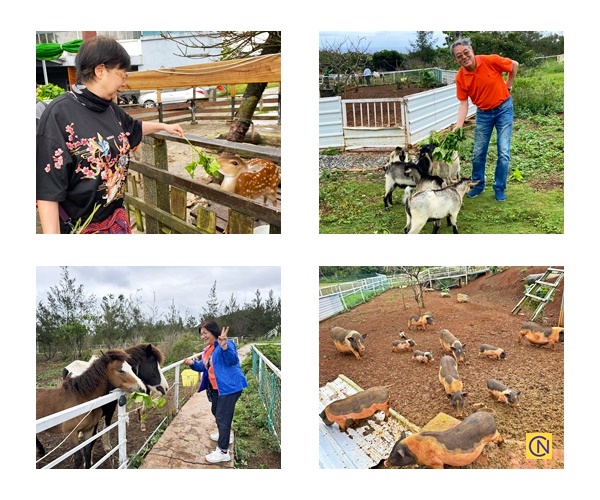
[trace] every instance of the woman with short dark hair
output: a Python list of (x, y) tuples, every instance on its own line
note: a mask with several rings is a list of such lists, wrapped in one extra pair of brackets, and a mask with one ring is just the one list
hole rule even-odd
[(112, 38), (99, 36), (84, 40), (76, 57), (77, 83), (71, 90), (54, 99), (44, 111), (37, 126), (36, 143), (36, 196), (43, 233), (68, 233), (73, 232), (106, 234), (131, 233), (131, 227), (124, 206), (124, 199), (130, 151), (140, 143), (143, 135), (163, 131), (183, 136), (181, 125), (135, 120), (115, 103), (118, 93), (125, 84), (130, 66), (130, 57), (121, 44)]
[(199, 361), (189, 357), (183, 361), (193, 370), (202, 373), (202, 379), (197, 392), (206, 391), (208, 399), (211, 403), (211, 410), (216, 422), (218, 432), (210, 434), (210, 438), (218, 443), (216, 450), (205, 457), (207, 461), (214, 463), (230, 461), (231, 457), (228, 451), (235, 406), (242, 392), (248, 385), (241, 368), (235, 343), (227, 338), (229, 327), (225, 327), (221, 330), (215, 321), (209, 320), (202, 323), (199, 327), (199, 332), (205, 345)]

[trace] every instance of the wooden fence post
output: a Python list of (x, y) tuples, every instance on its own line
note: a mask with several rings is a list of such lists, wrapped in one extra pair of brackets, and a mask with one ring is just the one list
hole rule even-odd
[[(155, 138), (150, 136), (145, 136), (142, 142), (142, 162), (150, 164), (159, 169), (168, 171), (167, 145), (165, 140)], [(167, 212), (170, 212), (170, 207), (169, 186), (148, 177), (144, 175), (144, 200), (148, 203), (157, 207)], [(161, 234), (161, 225), (158, 220), (153, 218), (146, 214), (146, 234)]]

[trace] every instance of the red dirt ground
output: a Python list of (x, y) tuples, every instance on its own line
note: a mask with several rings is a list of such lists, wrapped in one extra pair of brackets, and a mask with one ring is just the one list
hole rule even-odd
[[(563, 468), (564, 426), (564, 344), (557, 344), (554, 349), (532, 345), (526, 340), (518, 342), (520, 325), (529, 319), (531, 313), (514, 315), (510, 312), (523, 296), (525, 276), (546, 272), (546, 267), (510, 267), (495, 275), (485, 275), (460, 288), (451, 288), (451, 298), (441, 298), (439, 290), (425, 293), (425, 310), (433, 312), (436, 321), (425, 332), (406, 328), (409, 315), (421, 313), (410, 290), (395, 289), (387, 291), (368, 302), (320, 323), (320, 354), (319, 383), (321, 387), (342, 373), (364, 389), (379, 385), (391, 386), (391, 407), (417, 426), (422, 427), (440, 412), (455, 415), (438, 379), (439, 361), (442, 355), (438, 333), (443, 327), (449, 330), (466, 345), (467, 363), (459, 365), (459, 373), (468, 395), (465, 399), (465, 416), (482, 408), (495, 412), (498, 429), (506, 443), (500, 448), (488, 446), (484, 455), (469, 467), (476, 468)], [(362, 359), (339, 353), (327, 333), (332, 326), (339, 326), (368, 335), (365, 342), (366, 350)], [(524, 460), (524, 443), (527, 432), (553, 433), (553, 460)], [(514, 409), (505, 404), (498, 403), (487, 393), (486, 382), (488, 378), (495, 378), (514, 390), (521, 391), (520, 408)], [(410, 352), (391, 353), (391, 342), (398, 339), (401, 331), (416, 342), (415, 349), (432, 352), (436, 360), (427, 366), (412, 361)], [(555, 293), (555, 298), (543, 310), (543, 320), (538, 317), (536, 321), (553, 327), (558, 324), (564, 285), (564, 279)], [(501, 347), (506, 351), (506, 359), (498, 361), (478, 357), (479, 347), (483, 342)], [(468, 294), (469, 303), (457, 303), (456, 293)]]
[[(342, 98), (345, 99), (364, 99), (387, 98), (398, 98), (428, 90), (427, 88), (416, 87), (402, 88), (398, 89), (395, 84), (391, 85), (380, 85), (360, 86), (347, 90)], [(373, 116), (373, 109), (370, 110), (372, 120), (376, 121), (379, 126), (395, 125), (394, 120), (395, 120), (393, 112), (391, 117), (388, 115), (389, 111), (387, 107), (383, 106), (377, 108), (377, 114)], [(347, 108), (347, 125), (350, 127), (354, 126), (354, 112), (360, 117), (361, 111), (357, 106), (353, 113), (352, 104), (346, 104)], [(368, 112), (365, 105), (361, 105), (365, 120)]]

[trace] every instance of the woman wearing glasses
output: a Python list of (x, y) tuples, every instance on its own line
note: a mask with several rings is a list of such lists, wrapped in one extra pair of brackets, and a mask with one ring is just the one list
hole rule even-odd
[(214, 417), (217, 428), (217, 432), (210, 434), (210, 439), (217, 443), (216, 450), (205, 456), (207, 462), (215, 463), (232, 461), (228, 450), (231, 440), (231, 430), (236, 403), (243, 391), (248, 385), (245, 377), (242, 371), (235, 343), (227, 338), (229, 327), (220, 328), (214, 320), (206, 320), (199, 327), (199, 333), (205, 345), (199, 360), (191, 358), (186, 358), (182, 361), (193, 370), (202, 373), (202, 377), (198, 392), (206, 390), (207, 397), (211, 404), (211, 411)]
[(80, 233), (131, 234), (131, 229), (124, 205), (124, 194), (129, 161), (129, 152), (140, 143), (143, 135), (163, 131), (183, 136), (181, 125), (135, 120), (116, 104), (116, 96), (126, 81), (131, 59), (125, 49), (113, 38), (97, 36), (83, 42), (76, 57), (77, 85), (51, 102), (41, 116), (36, 135), (36, 196), (43, 233), (71, 233), (74, 228)]

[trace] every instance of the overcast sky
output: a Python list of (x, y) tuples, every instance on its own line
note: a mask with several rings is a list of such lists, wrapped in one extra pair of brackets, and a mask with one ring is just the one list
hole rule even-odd
[[(358, 31), (324, 31), (319, 33), (319, 48), (334, 48), (343, 42), (343, 47), (347, 47), (345, 41), (349, 41), (351, 47), (357, 45), (360, 39), (365, 38), (357, 48), (361, 49), (371, 54), (382, 50), (395, 50), (401, 53), (408, 53), (412, 48), (410, 42), (415, 43), (417, 38), (417, 31), (366, 31), (362, 32)], [(445, 42), (445, 34), (441, 31), (433, 31), (432, 41), (439, 47), (443, 47)], [(563, 34), (562, 30), (554, 33)], [(543, 31), (540, 33), (552, 33)]]
[[(76, 278), (75, 286), (83, 285), (86, 295), (95, 294), (99, 306), (103, 297), (109, 294), (140, 297), (143, 305), (153, 307), (154, 299), (161, 313), (166, 313), (173, 302), (183, 317), (187, 312), (198, 318), (207, 302), (211, 288), (216, 280), (217, 299), (227, 305), (232, 293), (240, 306), (252, 302), (258, 289), (263, 299), (267, 299), (271, 289), (276, 298), (280, 297), (281, 280), (279, 267), (246, 267), (242, 266), (222, 267), (144, 267), (140, 266), (118, 267), (68, 267), (68, 271), (71, 278)], [(46, 301), (47, 294), (51, 287), (60, 285), (62, 267), (37, 267), (36, 278), (36, 304), (42, 300)]]
[[(360, 44), (360, 48), (369, 53), (374, 53), (383, 50), (395, 50), (401, 53), (407, 53), (411, 49), (410, 42), (415, 42), (417, 37), (417, 31), (411, 31), (402, 32), (398, 31), (381, 31), (377, 32), (371, 31), (360, 32), (356, 31), (343, 32), (337, 31), (322, 31), (319, 36), (319, 49), (323, 48), (334, 47), (347, 40), (356, 45), (359, 39), (365, 38)], [(441, 31), (433, 32), (433, 42), (440, 46), (444, 44), (445, 38)]]

